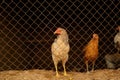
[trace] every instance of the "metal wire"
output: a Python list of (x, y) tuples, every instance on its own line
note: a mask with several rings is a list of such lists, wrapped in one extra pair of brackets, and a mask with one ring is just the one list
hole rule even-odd
[[(120, 1), (118, 0), (103, 0), (105, 1), (99, 0), (90, 0), (92, 1), (86, 0), (33, 0), (23, 0), (19, 1), (15, 0), (12, 1), (8, 0), (1, 0), (0, 3), (0, 70), (21, 69), (54, 69), (54, 66), (51, 55), (51, 45), (54, 40), (56, 36), (53, 33), (57, 27), (62, 27), (66, 29), (69, 35), (70, 49), (68, 62), (66, 63), (66, 67), (68, 71), (84, 71), (85, 69), (85, 65), (83, 59), (83, 55), (82, 50), (87, 43), (88, 43), (91, 38), (93, 33), (97, 33), (100, 37), (99, 46), (99, 58), (98, 58), (96, 63), (95, 68), (98, 69), (106, 68), (104, 57), (107, 54), (112, 54), (116, 52), (114, 45), (113, 39), (115, 35), (118, 32), (114, 29), (119, 25), (119, 16), (120, 12), (118, 7), (120, 6)], [(59, 70), (62, 70), (62, 67), (60, 63), (59, 66)]]

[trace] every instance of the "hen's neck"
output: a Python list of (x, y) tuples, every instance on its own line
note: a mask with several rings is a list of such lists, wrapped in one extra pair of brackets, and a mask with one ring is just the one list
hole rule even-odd
[(66, 34), (62, 34), (57, 36), (57, 40), (61, 40), (62, 41), (66, 44), (68, 43), (68, 35)]

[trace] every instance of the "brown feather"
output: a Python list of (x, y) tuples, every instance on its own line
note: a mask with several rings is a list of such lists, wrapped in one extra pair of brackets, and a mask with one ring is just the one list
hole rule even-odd
[(85, 53), (84, 58), (85, 56), (85, 60), (92, 61), (97, 59), (98, 55), (98, 35), (96, 34), (92, 34), (96, 36), (94, 37), (93, 35), (93, 37), (84, 49)]

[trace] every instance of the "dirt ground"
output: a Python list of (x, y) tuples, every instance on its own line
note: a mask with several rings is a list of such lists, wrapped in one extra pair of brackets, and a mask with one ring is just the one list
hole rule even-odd
[(49, 70), (41, 70), (36, 69), (32, 70), (17, 70), (1, 71), (0, 74), (0, 80), (120, 80), (120, 69), (116, 70), (106, 69), (100, 70), (96, 70), (92, 72), (88, 73), (84, 72), (68, 72), (68, 75), (67, 76), (63, 76), (63, 72), (60, 72), (60, 76), (58, 77), (55, 76), (55, 71)]

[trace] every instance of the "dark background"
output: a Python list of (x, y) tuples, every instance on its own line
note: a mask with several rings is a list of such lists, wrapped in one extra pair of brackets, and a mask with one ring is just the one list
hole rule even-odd
[[(71, 48), (69, 54), (69, 59), (66, 65), (68, 71), (84, 71), (85, 69), (85, 65), (83, 61), (83, 55), (82, 50), (91, 38), (93, 33), (97, 33), (98, 34), (100, 38), (99, 45), (99, 57), (97, 60), (96, 64), (95, 69), (101, 69), (106, 68), (104, 57), (107, 54), (113, 54), (117, 52), (117, 50), (115, 49), (113, 40), (115, 35), (118, 32), (114, 29), (119, 25), (120, 25), (120, 1), (118, 0), (93, 0), (89, 1), (85, 0), (40, 0), (42, 1), (34, 0), (23, 0), (19, 1), (15, 0), (12, 1), (8, 0), (1, 0), (0, 3), (0, 70), (28, 69), (45, 69), (49, 70), (53, 69), (54, 71), (54, 66), (51, 55), (51, 45), (54, 40), (56, 36), (52, 33), (56, 30), (57, 27), (62, 27), (66, 29), (69, 35), (69, 40)], [(63, 65), (59, 64), (59, 70), (62, 70), (62, 66)]]

